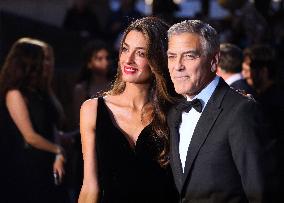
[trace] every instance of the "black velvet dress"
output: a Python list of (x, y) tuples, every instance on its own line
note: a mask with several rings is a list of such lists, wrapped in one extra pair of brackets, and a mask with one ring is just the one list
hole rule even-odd
[(162, 168), (158, 163), (156, 159), (161, 143), (159, 139), (151, 135), (152, 129), (151, 130), (152, 125), (151, 124), (143, 129), (139, 136), (134, 149), (130, 145), (127, 139), (120, 129), (115, 126), (112, 120), (110, 111), (106, 105), (103, 98), (98, 98), (98, 105), (96, 131), (96, 147), (100, 193), (100, 202), (107, 203), (172, 203), (177, 202), (177, 195), (171, 173), (170, 167)]
[[(64, 202), (54, 183), (53, 174), (53, 163), (55, 159), (55, 155), (52, 153), (37, 149), (27, 144), (24, 140), (22, 135), (9, 114), (4, 98), (1, 98), (0, 107), (0, 138), (1, 158), (2, 162), (1, 167), (1, 175), (2, 189), (1, 202), (21, 202), (36, 203)], [(54, 143), (54, 135), (53, 128), (57, 119), (58, 115), (53, 104), (48, 96), (37, 92), (23, 94), (26, 100), (26, 101), (31, 122), (33, 127), (36, 132), (48, 140)]]

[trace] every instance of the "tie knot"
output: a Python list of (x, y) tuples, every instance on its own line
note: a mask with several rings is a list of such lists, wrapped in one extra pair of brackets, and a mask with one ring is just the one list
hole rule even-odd
[(193, 107), (197, 112), (201, 113), (202, 111), (202, 104), (200, 100), (199, 99), (195, 99), (191, 101), (183, 101), (177, 105), (176, 109), (177, 107), (177, 111), (178, 110), (182, 112), (184, 111), (188, 113)]

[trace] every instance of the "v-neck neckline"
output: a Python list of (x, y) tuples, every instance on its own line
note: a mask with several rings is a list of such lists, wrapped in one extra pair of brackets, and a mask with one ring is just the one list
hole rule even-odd
[(135, 141), (133, 145), (129, 142), (130, 136), (126, 133), (124, 132), (122, 128), (121, 129), (115, 120), (112, 112), (110, 108), (106, 105), (105, 100), (102, 96), (102, 102), (104, 106), (108, 116), (108, 118), (113, 126), (119, 133), (124, 141), (131, 150), (131, 151), (136, 152), (137, 146), (142, 138), (142, 136), (145, 130), (150, 127), (151, 123), (151, 122), (142, 129), (138, 135), (136, 142)]

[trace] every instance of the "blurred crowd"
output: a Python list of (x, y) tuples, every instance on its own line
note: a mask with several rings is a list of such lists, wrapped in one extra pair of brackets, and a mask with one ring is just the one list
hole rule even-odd
[[(52, 87), (52, 81), (54, 70), (54, 60), (53, 45), (39, 39), (25, 38), (18, 39), (10, 49), (8, 54), (2, 63), (0, 79), (0, 143), (2, 161), (3, 165), (0, 172), (6, 186), (6, 197), (13, 198), (14, 202), (75, 202), (78, 198), (82, 183), (83, 165), (79, 127), (79, 112), (81, 104), (87, 99), (100, 95), (109, 90), (116, 73), (116, 61), (121, 34), (130, 22), (143, 16), (136, 8), (136, 0), (121, 0), (118, 10), (105, 12), (103, 8), (100, 12), (93, 8), (91, 1), (83, 0), (75, 0), (72, 6), (67, 12), (62, 26), (66, 31), (79, 33), (87, 42), (82, 50), (78, 50), (78, 55), (81, 55), (81, 66), (78, 70), (77, 78), (72, 89), (72, 113), (68, 112), (73, 118), (66, 118), (66, 109), (59, 100)], [(284, 129), (283, 125), (284, 105), (283, 81), (284, 77), (283, 57), (284, 29), (282, 18), (284, 13), (283, 0), (279, 9), (273, 10), (270, 6), (271, 1), (232, 1), (218, 0), (219, 4), (229, 11), (230, 15), (223, 19), (218, 20), (210, 19), (206, 14), (206, 5), (204, 11), (193, 17), (208, 22), (218, 30), (221, 42), (220, 53), (220, 61), (217, 72), (230, 86), (244, 94), (250, 94), (263, 108), (268, 121), (263, 125), (271, 125), (273, 130), (272, 135), (277, 135), (279, 150), (284, 147), (283, 142)], [(158, 16), (170, 24), (180, 21), (174, 14), (179, 8), (172, 0), (162, 1), (155, 0), (153, 4), (153, 15)], [(21, 198), (12, 195), (15, 190), (20, 190)], [(283, 161), (283, 153), (280, 153)], [(280, 167), (284, 168), (282, 163)]]

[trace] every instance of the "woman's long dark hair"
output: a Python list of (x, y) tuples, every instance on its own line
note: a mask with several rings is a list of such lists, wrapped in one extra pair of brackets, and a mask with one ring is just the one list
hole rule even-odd
[(44, 85), (42, 75), (43, 77), (43, 69), (44, 51), (40, 44), (36, 43), (32, 39), (26, 38), (22, 38), (15, 42), (7, 56), (1, 71), (0, 82), (0, 90), (1, 98), (4, 98), (8, 91), (12, 89), (19, 89), (20, 91), (27, 92), (38, 89), (44, 89)]
[(39, 92), (48, 95), (51, 100), (55, 106), (58, 112), (59, 120), (63, 120), (63, 111), (62, 107), (56, 98), (52, 90), (51, 86), (51, 82), (53, 70), (53, 51), (51, 46), (44, 42), (36, 39), (28, 38), (21, 38), (14, 43), (8, 54), (6, 58), (0, 74), (0, 98), (5, 101), (6, 94), (10, 90), (17, 89), (25, 96), (30, 93), (35, 92)]
[[(166, 120), (166, 115), (168, 110), (170, 106), (174, 101), (174, 97), (175, 93), (173, 85), (170, 78), (167, 66), (167, 31), (169, 27), (167, 24), (160, 19), (155, 17), (146, 17), (141, 19), (137, 20), (130, 24), (128, 28), (125, 31), (122, 38), (120, 48), (122, 46), (128, 33), (133, 30), (140, 32), (144, 35), (148, 43), (146, 54), (149, 64), (151, 70), (153, 75), (153, 79), (152, 83), (150, 87), (149, 102), (151, 106), (152, 110), (152, 116), (153, 136), (158, 136), (162, 140), (163, 144), (160, 151), (158, 158), (160, 165), (163, 166), (167, 165), (168, 161), (169, 143), (169, 133)], [(121, 94), (125, 88), (125, 82), (122, 81), (121, 73), (121, 69), (119, 67), (116, 78), (111, 90), (107, 94), (116, 95)], [(146, 107), (142, 112), (143, 117), (143, 111), (146, 111)], [(121, 49), (120, 52), (121, 55)]]
[(92, 71), (89, 67), (88, 69), (88, 63), (91, 61), (92, 57), (100, 51), (103, 50), (109, 51), (108, 45), (103, 41), (99, 40), (95, 40), (91, 41), (85, 46), (83, 51), (82, 54), (82, 63), (81, 68), (79, 74), (79, 78), (78, 76), (77, 83), (87, 82), (86, 83), (86, 87), (88, 90), (91, 82), (92, 75)]

